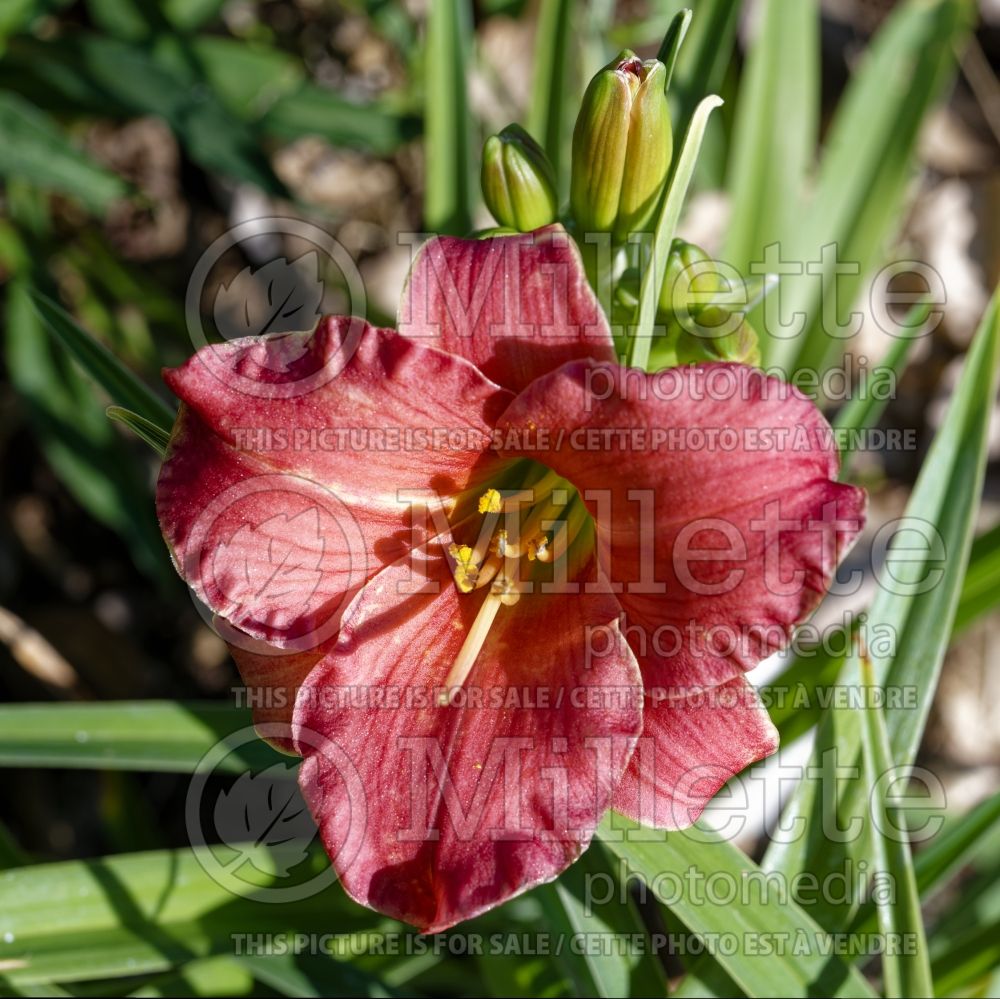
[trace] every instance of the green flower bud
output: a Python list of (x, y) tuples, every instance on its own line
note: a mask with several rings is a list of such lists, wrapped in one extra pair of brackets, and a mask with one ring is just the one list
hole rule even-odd
[(661, 318), (674, 315), (697, 315), (707, 304), (706, 295), (724, 294), (730, 291), (728, 283), (711, 258), (697, 246), (679, 239), (674, 239), (668, 259), (658, 305), (658, 313)]
[(554, 171), (542, 148), (520, 125), (511, 124), (485, 142), (483, 151), (481, 175), (481, 185), (486, 205), (500, 225), (522, 232), (528, 232), (549, 224), (557, 219), (558, 209)]
[(746, 320), (717, 306), (708, 306), (699, 313), (697, 331), (686, 328), (681, 329), (676, 345), (676, 356), (679, 364), (688, 364), (712, 361), (724, 361), (741, 363), (759, 367), (761, 358), (757, 333)]
[(571, 207), (581, 232), (611, 232), (614, 240), (622, 243), (629, 233), (644, 231), (658, 204), (667, 177), (672, 155), (672, 132), (664, 84), (667, 70), (659, 60), (642, 61), (627, 49), (593, 78), (584, 96), (573, 137)]

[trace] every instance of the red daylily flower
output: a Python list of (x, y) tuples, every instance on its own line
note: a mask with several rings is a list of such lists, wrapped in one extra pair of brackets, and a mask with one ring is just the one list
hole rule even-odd
[(816, 406), (790, 387), (747, 366), (716, 364), (646, 374), (617, 365), (610, 332), (567, 236), (557, 225), (531, 235), (479, 241), (434, 238), (419, 255), (404, 294), (397, 333), (347, 318), (326, 318), (314, 333), (241, 340), (203, 350), (165, 378), (183, 403), (156, 493), (161, 526), (181, 574), (230, 629), (233, 652), (247, 685), (267, 692), (255, 720), (288, 724), (281, 748), (304, 755), (299, 781), (345, 889), (357, 901), (431, 931), (442, 930), (558, 874), (584, 850), (609, 806), (651, 826), (689, 826), (725, 780), (776, 749), (777, 735), (744, 672), (787, 643), (793, 627), (814, 608), (863, 521), (864, 493), (836, 481), (839, 458)]

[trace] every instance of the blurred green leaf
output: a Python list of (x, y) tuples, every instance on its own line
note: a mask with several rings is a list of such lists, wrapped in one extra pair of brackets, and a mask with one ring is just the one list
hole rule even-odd
[(0, 92), (0, 178), (17, 177), (46, 190), (59, 192), (75, 199), (92, 211), (102, 212), (114, 201), (125, 196), (129, 189), (123, 180), (97, 164), (73, 146), (64, 133), (52, 119), (29, 102), (13, 93)]
[[(224, 107), (237, 117), (252, 120), (260, 117), (279, 100), (293, 93), (302, 85), (305, 74), (301, 61), (290, 54), (273, 47), (252, 44), (242, 40), (212, 35), (200, 35), (189, 39), (189, 50), (206, 82)], [(331, 103), (335, 107), (341, 99), (330, 93)]]
[[(845, 431), (850, 438), (851, 432), (872, 428), (876, 425), (888, 403), (888, 392), (885, 398), (879, 398), (880, 393), (870, 392), (870, 387), (890, 374), (895, 385), (904, 367), (911, 347), (921, 335), (930, 313), (930, 305), (926, 303), (914, 306), (901, 324), (909, 331), (908, 335), (894, 340), (883, 362), (864, 374), (856, 387), (854, 397), (842, 407), (832, 424), (839, 431)], [(841, 464), (840, 479), (847, 479), (856, 450), (847, 443), (841, 450)]]
[(390, 154), (402, 143), (416, 137), (420, 128), (415, 116), (393, 112), (381, 103), (362, 105), (349, 102), (332, 90), (307, 82), (292, 92), (280, 97), (269, 107), (260, 120), (259, 127), (267, 133), (284, 138), (297, 138), (307, 135), (316, 135), (335, 145), (357, 147), (382, 155)]
[[(888, 999), (933, 995), (933, 987), (917, 884), (908, 839), (899, 833), (899, 823), (888, 803), (887, 788), (882, 778), (895, 771), (884, 717), (880, 704), (869, 697), (863, 710), (865, 770), (873, 791), (869, 799), (873, 850), (873, 875), (885, 875), (895, 887), (891, 900), (879, 892), (876, 897), (879, 928), (884, 940), (894, 942), (894, 946), (887, 946), (882, 956), (882, 972)], [(862, 689), (870, 695), (877, 689), (868, 657), (863, 652), (859, 657)]]
[[(764, 329), (765, 362), (791, 372), (799, 368), (823, 370), (837, 359), (846, 341), (833, 330), (832, 321), (845, 322), (867, 278), (884, 258), (887, 240), (894, 236), (904, 195), (913, 173), (913, 154), (922, 122), (956, 69), (955, 49), (974, 16), (970, 0), (907, 0), (896, 7), (875, 38), (840, 101), (827, 136), (815, 192), (807, 207), (780, 236), (781, 258), (798, 266), (813, 262), (813, 274), (784, 276), (782, 314), (786, 322), (801, 312), (807, 319), (803, 332), (792, 337), (758, 321), (754, 327)], [(822, 247), (833, 247), (840, 262), (858, 266), (858, 274), (836, 275), (834, 254), (822, 255)]]
[(223, 6), (225, 0), (161, 0), (162, 8), (166, 17), (176, 28), (187, 31), (194, 30), (215, 17)]
[(32, 290), (31, 297), (35, 309), (48, 330), (80, 365), (86, 373), (98, 383), (114, 401), (128, 407), (169, 437), (175, 417), (173, 410), (157, 395), (115, 357), (106, 347), (91, 336), (58, 304), (37, 290)]
[[(691, 931), (702, 936), (718, 967), (731, 977), (727, 991), (709, 994), (731, 995), (735, 986), (749, 996), (798, 997), (808, 995), (847, 996), (871, 996), (875, 994), (860, 973), (829, 953), (826, 933), (790, 899), (777, 899), (775, 885), (766, 883), (756, 865), (731, 843), (700, 825), (691, 831), (665, 832), (643, 828), (614, 813), (602, 822), (599, 833), (604, 844), (650, 885), (669, 872), (680, 872), (681, 877), (672, 882), (670, 911)], [(714, 878), (734, 888), (734, 900), (726, 905), (706, 904), (702, 893), (691, 888), (691, 882), (682, 875), (693, 870), (699, 873), (698, 883)], [(795, 940), (796, 953), (756, 953), (745, 945), (749, 939)], [(678, 996), (701, 995), (701, 984), (689, 975), (673, 993)], [(735, 938), (737, 946), (725, 943)]]
[(424, 57), (425, 63), (425, 187), (424, 222), (427, 229), (436, 233), (464, 235), (472, 229), (473, 187), (471, 122), (467, 105), (466, 67), (472, 26), (468, 0), (440, 0), (429, 7)]
[(971, 551), (968, 570), (964, 580), (954, 627), (956, 632), (961, 631), (977, 618), (1000, 604), (1000, 525), (974, 539)]
[(86, 0), (86, 5), (92, 21), (101, 32), (115, 38), (130, 41), (142, 40), (149, 37), (154, 29), (151, 6), (142, 0)]
[(92, 386), (69, 355), (48, 337), (32, 299), (28, 279), (22, 275), (8, 286), (6, 310), (6, 359), (11, 382), (25, 402), (45, 457), (58, 476), (90, 515), (115, 531), (127, 542), (136, 564), (160, 585), (169, 586), (174, 577), (166, 558), (162, 539), (154, 517), (148, 485), (142, 480), (135, 460), (109, 422)]
[[(222, 704), (172, 701), (119, 702), (0, 705), (0, 766), (35, 768), (39, 767), (84, 768), (192, 773), (206, 753), (227, 738), (253, 724), (249, 712)], [(258, 770), (288, 759), (258, 738), (252, 738), (248, 739), (220, 760), (219, 769), (223, 772), (241, 773), (249, 768)]]
[(575, 6), (572, 0), (551, 0), (538, 8), (534, 55), (534, 75), (527, 129), (544, 149), (553, 167), (560, 193), (566, 191), (567, 170), (566, 153), (568, 148), (569, 127), (579, 102), (579, 93), (571, 86), (572, 68), (570, 49), (576, 37), (572, 28)]
[(234, 180), (252, 183), (271, 195), (288, 196), (283, 184), (278, 180), (262, 150), (257, 130), (225, 108), (201, 74), (196, 55), (183, 36), (160, 36), (155, 50), (141, 44), (88, 33), (43, 42), (18, 38), (0, 65), (0, 85), (15, 86), (42, 106), (121, 118), (147, 114), (163, 118), (174, 131), (190, 159), (209, 171)]
[(817, 0), (801, 0), (791, 5), (782, 0), (765, 0), (757, 7), (758, 31), (748, 55), (738, 100), (728, 182), (733, 209), (722, 259), (746, 274), (751, 261), (761, 259), (764, 247), (783, 236), (800, 217), (806, 176), (812, 164), (818, 133), (820, 69), (819, 8)]

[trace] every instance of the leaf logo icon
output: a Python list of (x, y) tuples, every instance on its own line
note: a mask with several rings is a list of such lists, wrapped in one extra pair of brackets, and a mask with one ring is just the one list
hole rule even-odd
[[(243, 337), (313, 329), (321, 315), (324, 284), (320, 277), (318, 251), (312, 250), (291, 262), (285, 258), (278, 258), (256, 269), (248, 265), (229, 284), (220, 286), (214, 301), (213, 316), (220, 334), (227, 340)], [(281, 357), (285, 371), (298, 357)]]
[(316, 828), (297, 786), (293, 766), (278, 763), (258, 773), (247, 772), (241, 775), (229, 790), (221, 793), (216, 802), (214, 812), (215, 827), (223, 842), (238, 854), (227, 866), (236, 871), (248, 863), (262, 874), (276, 873), (280, 877), (285, 877), (308, 856), (308, 845), (315, 836)]
[(255, 527), (245, 523), (225, 542), (216, 549), (213, 564), (215, 579), (226, 596), (237, 606), (257, 606), (263, 603), (280, 606), (282, 601), (292, 600), (301, 608), (303, 592), (314, 592), (322, 577), (320, 569), (325, 543), (320, 528), (319, 508), (314, 506), (291, 517), (284, 513), (275, 515)]

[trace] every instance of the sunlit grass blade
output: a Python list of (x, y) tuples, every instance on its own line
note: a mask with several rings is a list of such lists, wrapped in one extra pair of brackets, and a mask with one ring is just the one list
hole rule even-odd
[(95, 339), (85, 330), (58, 304), (38, 290), (32, 290), (31, 298), (35, 308), (48, 330), (76, 360), (87, 374), (95, 380), (115, 402), (133, 411), (169, 436), (174, 420), (174, 413), (168, 405), (115, 357), (106, 347)]
[(441, 0), (429, 6), (425, 52), (425, 225), (430, 231), (463, 236), (471, 229), (473, 204), (471, 130), (466, 97), (466, 69), (471, 20), (468, 0)]
[[(832, 318), (844, 325), (865, 282), (883, 259), (885, 248), (899, 224), (900, 207), (912, 176), (914, 150), (923, 121), (955, 70), (955, 47), (971, 23), (973, 5), (967, 0), (913, 0), (897, 5), (867, 50), (837, 109), (825, 143), (815, 192), (806, 209), (781, 236), (780, 255), (795, 268), (813, 262), (812, 272), (784, 277), (782, 315), (787, 323), (800, 313), (807, 318), (802, 331), (770, 329), (765, 360), (790, 372), (800, 367), (824, 370), (840, 356), (847, 333), (831, 329)], [(856, 274), (835, 273), (839, 262), (858, 268)], [(823, 302), (831, 303), (828, 317), (821, 315)], [(836, 248), (836, 254), (823, 252), (823, 247)]]
[(849, 652), (851, 631), (846, 628), (826, 633), (822, 642), (802, 647), (800, 652), (792, 657), (780, 674), (760, 688), (759, 692), (778, 731), (783, 746), (804, 734), (821, 720), (825, 707), (834, 695), (836, 684)]
[[(787, 278), (785, 316), (803, 312), (808, 321), (801, 335), (772, 342), (767, 360), (790, 371), (801, 368), (825, 370), (844, 350), (844, 333), (831, 329), (831, 321), (846, 324), (866, 281), (884, 259), (886, 246), (898, 229), (901, 207), (913, 174), (913, 157), (922, 123), (956, 70), (955, 49), (974, 17), (969, 0), (910, 0), (897, 6), (870, 46), (855, 77), (847, 87), (829, 131), (820, 166), (815, 194), (802, 218), (783, 236), (782, 255), (796, 265), (820, 260), (819, 273)], [(858, 272), (836, 275), (837, 260), (829, 251), (824, 259), (822, 247), (835, 245), (837, 258)], [(821, 303), (830, 303), (829, 316), (823, 317)]]
[(977, 618), (1000, 604), (1000, 525), (974, 539), (970, 555), (969, 566), (964, 581), (954, 627), (956, 632), (961, 631)]
[(557, 959), (575, 986), (575, 994), (608, 997), (627, 995), (662, 995), (666, 993), (666, 980), (643, 923), (624, 887), (617, 876), (611, 856), (601, 842), (595, 840), (582, 857), (554, 882), (536, 889), (535, 893), (542, 904), (547, 928), (564, 939), (572, 940), (622, 937), (633, 940), (644, 940), (644, 945), (608, 953), (591, 953), (586, 947), (581, 954), (574, 948), (567, 948)]
[[(916, 853), (914, 864), (917, 888), (921, 899), (925, 902), (944, 886), (979, 851), (1000, 840), (1000, 792), (982, 802), (966, 814), (951, 821), (927, 844)], [(877, 916), (873, 904), (867, 903), (860, 912), (851, 932), (863, 934), (877, 930)]]
[(886, 716), (894, 760), (901, 765), (914, 761), (951, 633), (971, 549), (976, 516), (979, 509), (988, 452), (990, 419), (1000, 373), (1000, 289), (996, 290), (964, 362), (963, 374), (952, 398), (943, 425), (929, 451), (905, 512), (913, 521), (934, 525), (941, 538), (945, 555), (936, 586), (922, 587), (926, 574), (942, 562), (930, 551), (925, 559), (900, 559), (896, 583), (908, 590), (900, 596), (883, 587), (876, 596), (865, 625), (865, 633), (881, 623), (899, 637), (892, 656), (867, 642), (880, 683), (918, 690), (919, 700), (916, 710), (889, 707)]
[[(882, 970), (888, 999), (934, 995), (919, 896), (907, 834), (898, 829), (898, 819), (888, 805), (885, 778), (895, 772), (885, 721), (880, 703), (869, 697), (862, 714), (863, 718), (865, 766), (872, 791), (870, 798), (871, 841), (873, 846), (873, 874), (885, 876), (894, 886), (894, 897), (890, 899), (880, 892), (876, 897), (879, 928), (888, 945), (882, 956)], [(859, 657), (862, 689), (871, 694), (877, 689), (868, 657), (863, 652)]]
[(684, 45), (679, 54), (670, 96), (677, 130), (686, 128), (698, 103), (705, 94), (719, 92), (728, 65), (732, 57), (741, 5), (740, 0), (699, 0), (693, 6), (693, 17)]
[(713, 95), (705, 98), (697, 107), (679, 155), (674, 161), (667, 189), (660, 207), (648, 261), (642, 275), (635, 328), (631, 332), (629, 365), (645, 370), (648, 363), (655, 323), (657, 305), (666, 270), (668, 256), (697, 159), (707, 123), (713, 110), (722, 104), (721, 98)]
[[(613, 812), (602, 823), (599, 831), (603, 844), (649, 885), (663, 885), (664, 876), (676, 872), (697, 871), (699, 884), (713, 878), (727, 886), (727, 905), (710, 904), (682, 875), (669, 881), (670, 911), (692, 932), (711, 940), (792, 939), (798, 941), (797, 955), (753, 953), (748, 947), (720, 946), (714, 958), (736, 986), (748, 996), (798, 997), (803, 995), (870, 996), (875, 994), (861, 974), (828, 953), (825, 933), (790, 899), (778, 898), (782, 891), (777, 882), (768, 880), (752, 861), (720, 835), (698, 826), (691, 832), (665, 832), (642, 828)], [(676, 995), (702, 994), (694, 981), (682, 983)]]
[(347, 960), (337, 960), (321, 954), (304, 954), (289, 953), (281, 955), (244, 955), (237, 959), (239, 965), (249, 971), (257, 981), (281, 995), (299, 999), (321, 999), (325, 996), (389, 997), (401, 994), (387, 987), (380, 979)]
[(251, 995), (254, 990), (254, 979), (249, 970), (233, 956), (220, 956), (192, 960), (180, 965), (175, 971), (158, 976), (129, 993), (130, 999), (166, 999), (182, 995), (199, 999), (206, 997)]
[(129, 189), (121, 178), (100, 166), (74, 147), (54, 120), (26, 100), (13, 93), (0, 92), (0, 178), (19, 178), (45, 190), (56, 191), (75, 199), (92, 211), (101, 212), (114, 201), (126, 195)]
[(834, 428), (844, 434), (846, 442), (841, 448), (841, 479), (847, 479), (857, 450), (851, 446), (850, 439), (855, 432), (875, 427), (893, 393), (876, 393), (872, 391), (873, 386), (885, 380), (886, 384), (896, 384), (903, 369), (912, 346), (921, 335), (930, 313), (930, 303), (922, 303), (913, 307), (901, 324), (910, 332), (904, 337), (896, 338), (883, 361), (877, 366), (864, 374), (855, 390), (854, 396), (841, 408), (833, 422)]
[(662, 62), (666, 69), (664, 87), (667, 92), (670, 87), (676, 67), (677, 61), (692, 20), (692, 10), (685, 8), (676, 14), (664, 36), (657, 54), (658, 60)]
[(130, 430), (147, 444), (162, 457), (165, 457), (169, 441), (169, 434), (165, 433), (162, 429), (138, 414), (119, 406), (111, 406), (106, 409), (107, 416), (113, 421), (120, 423)]
[(528, 125), (528, 130), (543, 147), (552, 165), (560, 190), (566, 190), (568, 130), (579, 96), (572, 85), (573, 78), (571, 52), (575, 37), (572, 27), (576, 5), (570, 0), (550, 0), (539, 5), (535, 42), (534, 75)]
[[(205, 754), (227, 737), (252, 725), (250, 713), (221, 704), (171, 701), (102, 702), (98, 703), (24, 704), (0, 706), (0, 767), (47, 767), (157, 771), (191, 773)], [(223, 771), (238, 773), (250, 768), (261, 769), (281, 760), (289, 761), (259, 739), (250, 738), (219, 763)]]
[(819, 102), (819, 9), (817, 0), (801, 0), (790, 5), (782, 0), (765, 0), (758, 8), (758, 33), (749, 54), (737, 104), (728, 185), (734, 209), (722, 258), (745, 274), (751, 261), (761, 260), (764, 247), (783, 236), (800, 215), (805, 178), (813, 160), (818, 132)]
[[(256, 895), (276, 884), (285, 887), (288, 858), (277, 852), (254, 849), (255, 884), (245, 884), (243, 897), (234, 895), (233, 884), (217, 876), (218, 866), (210, 863), (210, 847), (109, 856), (93, 860), (34, 865), (0, 873), (0, 964), (9, 980), (18, 987), (45, 982), (78, 982), (164, 972), (198, 958), (233, 954), (237, 939), (250, 931), (273, 934), (275, 940), (294, 930), (327, 932), (333, 919), (341, 932), (397, 925), (349, 901), (336, 884), (285, 904), (263, 904)], [(304, 878), (324, 870), (329, 861), (318, 850), (302, 861)]]
[[(861, 632), (879, 683), (888, 689), (908, 692), (907, 699), (888, 702), (885, 715), (893, 760), (903, 767), (913, 762), (938, 681), (960, 595), (983, 483), (990, 421), (1000, 365), (1000, 291), (989, 306), (965, 362), (965, 367), (943, 425), (929, 452), (906, 509), (904, 526), (895, 539), (903, 554), (892, 562), (892, 587), (882, 584), (869, 610)], [(800, 782), (782, 824), (805, 822), (808, 832), (789, 843), (772, 843), (762, 865), (790, 877), (805, 870), (820, 878), (843, 868), (849, 858), (859, 859), (864, 853), (865, 841), (835, 842), (823, 834), (824, 822), (836, 820), (842, 830), (850, 819), (866, 815), (866, 788), (858, 781), (838, 781), (822, 802), (822, 782), (808, 777)], [(863, 735), (857, 712), (829, 712), (819, 728), (810, 764), (821, 769), (823, 754), (835, 749), (840, 766), (850, 766), (859, 760)], [(814, 910), (815, 917), (830, 930), (843, 930), (852, 920), (858, 899), (843, 902), (825, 901)], [(914, 530), (934, 533), (913, 549)], [(842, 682), (854, 682), (847, 674)]]

